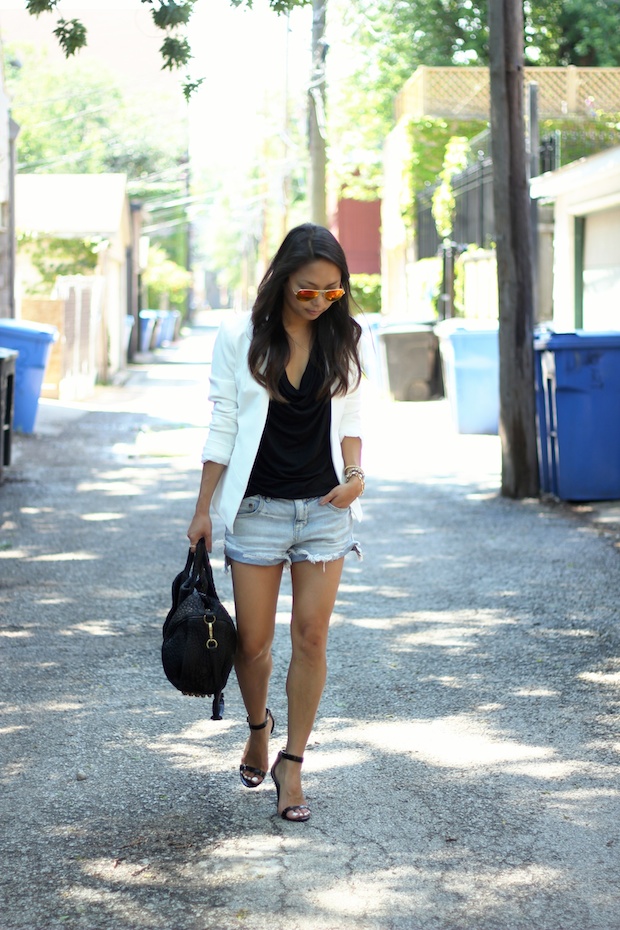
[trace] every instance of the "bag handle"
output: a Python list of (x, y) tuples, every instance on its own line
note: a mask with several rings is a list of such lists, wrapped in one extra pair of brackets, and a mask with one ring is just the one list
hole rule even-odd
[(200, 580), (200, 585), (202, 593), (219, 600), (214, 583), (214, 579), (209, 557), (204, 538), (200, 538), (197, 543), (193, 561), (192, 577)]

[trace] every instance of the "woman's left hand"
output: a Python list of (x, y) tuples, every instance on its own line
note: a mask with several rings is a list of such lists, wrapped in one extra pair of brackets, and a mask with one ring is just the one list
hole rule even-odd
[(345, 510), (360, 496), (362, 489), (361, 483), (358, 478), (353, 477), (350, 481), (338, 485), (334, 488), (319, 501), (320, 505), (324, 505), (330, 503), (334, 506)]

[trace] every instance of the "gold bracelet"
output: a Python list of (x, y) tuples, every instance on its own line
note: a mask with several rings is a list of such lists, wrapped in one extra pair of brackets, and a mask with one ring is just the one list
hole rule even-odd
[(365, 474), (362, 467), (353, 465), (345, 467), (344, 472), (346, 484), (352, 477), (356, 477), (359, 479), (362, 489), (359, 495), (361, 498), (365, 491)]

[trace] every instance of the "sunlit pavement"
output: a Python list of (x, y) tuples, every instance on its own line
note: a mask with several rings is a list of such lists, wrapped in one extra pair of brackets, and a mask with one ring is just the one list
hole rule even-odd
[[(275, 792), (270, 779), (256, 792), (242, 789), (236, 772), (248, 729), (235, 680), (229, 683), (224, 721), (208, 720), (208, 703), (182, 697), (164, 679), (159, 660), (161, 624), (169, 605), (169, 585), (188, 552), (185, 535), (200, 479), (200, 452), (209, 415), (206, 387), (215, 328), (205, 318), (181, 343), (140, 359), (121, 386), (100, 388), (86, 404), (41, 403), (35, 437), (16, 437), (14, 463), (0, 492), (1, 744), (0, 930), (156, 930), (274, 930), (614, 930), (618, 925), (620, 818), (617, 715), (620, 660), (618, 632), (619, 556), (613, 540), (564, 506), (500, 498), (500, 449), (496, 436), (460, 436), (453, 430), (447, 401), (395, 405), (373, 383), (365, 384), (367, 488), (359, 534), (365, 561), (348, 557), (331, 630), (328, 683), (303, 767), (312, 820), (301, 826), (275, 818)], [(279, 604), (270, 705), (276, 719), (272, 757), (284, 739), (284, 686), (289, 654), (290, 584), (286, 578)], [(213, 564), (220, 596), (232, 607), (230, 578), (224, 574), (219, 524)]]

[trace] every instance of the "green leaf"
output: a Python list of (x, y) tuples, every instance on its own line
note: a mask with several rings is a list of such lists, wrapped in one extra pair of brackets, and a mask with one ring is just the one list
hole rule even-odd
[(183, 84), (182, 88), (184, 96), (188, 103), (192, 95), (203, 83), (205, 79), (204, 77), (192, 80), (188, 76)]
[(67, 58), (74, 54), (81, 48), (87, 45), (87, 32), (85, 27), (79, 20), (75, 19), (70, 20), (60, 19), (54, 33), (58, 39), (59, 43)]
[(302, 2), (296, 2), (296, 0), (269, 0), (270, 7), (275, 13), (280, 14), (287, 13), (296, 7), (307, 5), (308, 0), (302, 0)]
[(192, 57), (190, 44), (188, 40), (184, 38), (177, 38), (169, 35), (164, 41), (160, 49), (164, 62), (163, 69), (176, 69), (187, 65)]
[(161, 29), (171, 29), (181, 25), (185, 25), (189, 22), (193, 10), (194, 0), (181, 0), (181, 3), (176, 0), (168, 0), (164, 3), (163, 0), (158, 8), (152, 8), (152, 17), (157, 27)]
[[(310, 4), (312, 0), (269, 0), (269, 5), (271, 10), (278, 14), (287, 13), (298, 7), (303, 7)], [(240, 7), (244, 6), (248, 9), (253, 9), (253, 0), (230, 0), (232, 7)]]
[(26, 5), (27, 12), (32, 15), (38, 16), (43, 12), (52, 12), (60, 0), (27, 0)]

